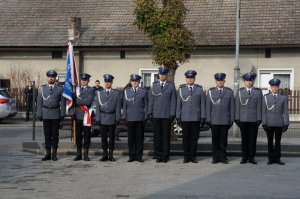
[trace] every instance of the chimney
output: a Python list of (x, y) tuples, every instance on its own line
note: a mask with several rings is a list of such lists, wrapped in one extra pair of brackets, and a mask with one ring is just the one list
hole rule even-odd
[(79, 17), (71, 17), (71, 19), (68, 31), (68, 36), (70, 41), (75, 41), (79, 40), (81, 32), (81, 18)]

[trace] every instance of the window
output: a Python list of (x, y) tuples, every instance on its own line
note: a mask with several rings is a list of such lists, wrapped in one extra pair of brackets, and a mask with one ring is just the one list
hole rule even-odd
[(274, 78), (280, 79), (281, 81), (280, 88), (284, 89), (286, 88), (292, 90), (294, 89), (294, 69), (259, 69), (258, 72), (258, 86), (263, 89), (264, 93), (268, 92), (269, 88), (270, 88), (269, 81), (270, 80)]
[(158, 80), (158, 69), (140, 69), (140, 73), (142, 77), (141, 83), (141, 87), (149, 88), (151, 87), (153, 82), (157, 80)]
[(63, 57), (63, 52), (61, 51), (52, 51), (52, 58), (54, 59), (58, 59)]
[(120, 59), (125, 59), (125, 50), (121, 50), (120, 53)]
[(66, 74), (60, 73), (59, 75), (58, 73), (57, 80), (58, 84), (60, 85), (64, 85), (65, 80), (66, 78)]

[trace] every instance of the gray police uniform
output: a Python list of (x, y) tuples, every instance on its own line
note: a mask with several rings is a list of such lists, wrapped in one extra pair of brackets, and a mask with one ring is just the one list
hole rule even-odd
[(197, 145), (199, 137), (200, 127), (200, 121), (205, 118), (205, 95), (202, 86), (195, 84), (192, 86), (188, 86), (187, 83), (179, 86), (177, 101), (176, 118), (180, 119), (182, 123), (183, 142), (184, 156), (185, 161), (195, 161), (196, 157)]
[(171, 119), (175, 118), (176, 110), (176, 92), (174, 83), (169, 81), (165, 81), (163, 87), (161, 86), (160, 81), (154, 81), (152, 87), (152, 88), (149, 94), (149, 105), (148, 111), (149, 115), (153, 115), (154, 133), (154, 150), (155, 156), (158, 160), (162, 160), (167, 161), (169, 157), (170, 147), (170, 131)]
[[(264, 95), (264, 96), (262, 104), (262, 125), (268, 127), (265, 129), (268, 137), (268, 155), (269, 161), (279, 161), (281, 156), (281, 149), (280, 145), (282, 133), (283, 131), (283, 127), (289, 125), (288, 103), (288, 99), (287, 96), (282, 95), (278, 93), (276, 97), (274, 97), (272, 93), (271, 93)], [(275, 133), (275, 149), (273, 146), (273, 139)]]
[(61, 118), (65, 116), (66, 106), (66, 101), (62, 94), (63, 92), (63, 87), (59, 86), (60, 85), (53, 84), (53, 86), (52, 90), (48, 84), (46, 85), (42, 85), (38, 93), (37, 102), (37, 115), (38, 117), (43, 119), (43, 123), (45, 139), (45, 146), (46, 150), (51, 150), (51, 145), (53, 149), (57, 149), (59, 140), (59, 125)]
[(128, 129), (128, 136), (129, 158), (131, 160), (136, 160), (141, 161), (142, 159), (143, 152), (144, 130), (144, 122), (148, 117), (148, 92), (143, 88), (139, 87), (135, 89), (132, 87), (124, 89), (123, 104), (123, 116), (126, 121), (127, 119)]
[(227, 160), (226, 156), (227, 144), (228, 130), (232, 125), (234, 121), (234, 97), (232, 89), (225, 87), (221, 88), (213, 87), (208, 90), (208, 93), (206, 99), (206, 120), (211, 128), (212, 136), (212, 153), (214, 162), (219, 162), (219, 161), (223, 162)]
[(76, 97), (76, 127), (77, 131), (76, 136), (76, 141), (77, 149), (80, 150), (82, 149), (82, 131), (84, 135), (84, 148), (87, 149), (90, 147), (91, 139), (91, 126), (84, 126), (84, 119), (85, 111), (80, 107), (84, 106), (88, 109), (90, 109), (92, 105), (94, 98), (94, 96), (95, 92), (93, 88), (89, 86), (85, 86), (87, 87), (80, 87), (80, 91), (79, 96)]
[(256, 142), (257, 138), (258, 128), (262, 120), (261, 111), (262, 113), (262, 93), (261, 89), (253, 87), (247, 90), (244, 86), (243, 88), (240, 88), (235, 98), (235, 120), (236, 120), (241, 132), (242, 157), (244, 162), (250, 161), (254, 161), (256, 150)]
[[(119, 92), (119, 91), (112, 89), (107, 93), (106, 89), (102, 89), (104, 90), (97, 91), (96, 94), (97, 99), (96, 104), (96, 121), (101, 125), (102, 147), (105, 151), (108, 148), (112, 150), (114, 149), (115, 137), (115, 129), (120, 120), (121, 108), (121, 96)], [(109, 135), (109, 143), (108, 145), (107, 138), (107, 132)]]

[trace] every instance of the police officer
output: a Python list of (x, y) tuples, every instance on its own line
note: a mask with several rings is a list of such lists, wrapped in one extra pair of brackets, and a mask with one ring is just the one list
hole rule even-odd
[[(264, 96), (262, 106), (262, 125), (264, 129), (267, 134), (268, 142), (268, 165), (275, 163), (282, 165), (285, 163), (280, 160), (281, 156), (281, 137), (283, 132), (287, 131), (289, 124), (288, 104), (288, 100), (287, 96), (282, 95), (278, 92), (281, 81), (278, 79), (270, 79), (269, 83), (271, 87), (271, 92), (265, 95)], [(273, 140), (275, 134), (275, 147), (273, 144)]]
[(261, 123), (262, 119), (261, 115), (262, 109), (261, 110), (262, 102), (262, 93), (261, 89), (253, 87), (255, 82), (256, 74), (254, 73), (247, 73), (243, 75), (245, 87), (240, 88), (235, 98), (235, 103), (236, 107), (235, 112), (235, 117), (236, 123), (239, 127), (241, 132), (241, 136), (242, 158), (239, 164), (244, 164), (248, 162), (254, 164), (258, 164), (255, 160), (256, 146), (258, 128)]
[[(97, 101), (96, 102), (96, 120), (99, 124), (101, 129), (101, 136), (103, 153), (102, 157), (99, 161), (115, 161), (113, 154), (114, 147), (115, 143), (115, 127), (119, 124), (121, 111), (121, 96), (119, 91), (112, 89), (112, 86), (114, 77), (110, 74), (106, 74), (102, 77), (104, 77), (104, 89), (96, 92)], [(107, 135), (109, 136), (109, 142), (108, 144)]]
[(80, 87), (77, 88), (76, 95), (76, 102), (75, 100), (76, 107), (76, 117), (75, 115), (76, 123), (76, 140), (77, 152), (76, 156), (73, 160), (75, 161), (82, 160), (82, 133), (83, 131), (84, 143), (84, 159), (85, 161), (89, 161), (88, 153), (91, 141), (91, 113), (90, 109), (92, 105), (94, 98), (94, 92), (95, 94), (94, 88), (88, 86), (89, 80), (91, 76), (90, 75), (85, 73), (81, 73), (80, 76)]
[(153, 82), (151, 90), (149, 94), (149, 106), (148, 110), (149, 114), (149, 118), (152, 119), (154, 126), (154, 150), (156, 162), (160, 162), (167, 163), (169, 158), (170, 148), (170, 139), (171, 121), (175, 118), (176, 110), (176, 92), (174, 83), (167, 80), (169, 69), (164, 67), (159, 67), (159, 80), (154, 82)]
[(207, 125), (211, 128), (212, 136), (212, 153), (213, 159), (212, 163), (215, 164), (221, 162), (224, 164), (228, 164), (228, 160), (226, 156), (227, 144), (228, 134), (228, 130), (232, 127), (234, 120), (234, 98), (233, 91), (229, 88), (224, 86), (225, 82), (226, 74), (222, 73), (217, 73), (214, 75), (216, 86), (209, 89), (206, 99), (206, 115)]
[(185, 72), (186, 84), (180, 85), (178, 92), (176, 113), (177, 123), (182, 126), (184, 159), (182, 163), (189, 163), (187, 162), (197, 163), (196, 156), (197, 146), (199, 137), (200, 127), (201, 124), (201, 127), (205, 125), (205, 95), (202, 86), (195, 84), (195, 77), (197, 74), (197, 72), (193, 70), (189, 70)]
[(57, 151), (59, 139), (59, 127), (60, 121), (62, 121), (65, 115), (66, 102), (62, 94), (63, 92), (63, 88), (55, 83), (55, 80), (57, 76), (57, 72), (53, 70), (50, 70), (46, 73), (48, 81), (48, 84), (42, 85), (39, 91), (37, 101), (37, 114), (39, 121), (43, 121), (43, 125), (45, 138), (45, 143), (46, 153), (42, 161), (51, 160), (51, 145), (52, 147), (52, 160), (57, 162)]
[(127, 87), (124, 91), (123, 112), (123, 116), (127, 122), (128, 130), (128, 138), (129, 158), (128, 162), (138, 161), (139, 162), (143, 162), (142, 155), (143, 157), (143, 152), (144, 130), (144, 122), (148, 116), (148, 92), (143, 88), (139, 87), (141, 76), (133, 73), (130, 77), (130, 82), (133, 87)]

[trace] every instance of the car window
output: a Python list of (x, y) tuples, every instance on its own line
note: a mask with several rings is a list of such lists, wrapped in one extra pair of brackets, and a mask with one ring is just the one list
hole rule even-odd
[(0, 90), (0, 95), (1, 95), (7, 98), (11, 98), (10, 94), (5, 90)]

